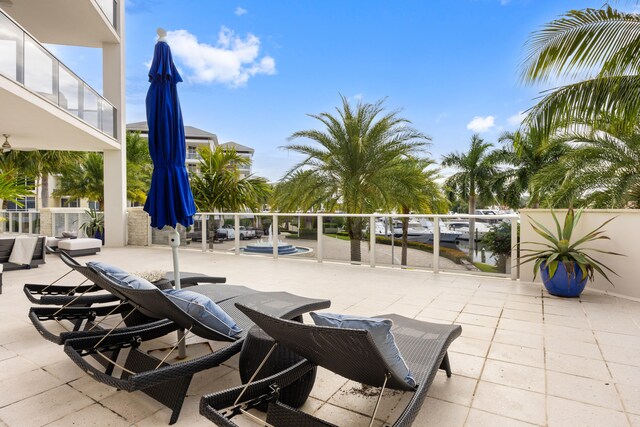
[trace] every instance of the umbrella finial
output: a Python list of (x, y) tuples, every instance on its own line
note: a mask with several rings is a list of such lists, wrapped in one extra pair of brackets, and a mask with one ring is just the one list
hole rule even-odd
[(157, 29), (158, 41), (166, 41), (167, 31), (164, 29), (160, 27), (158, 28)]

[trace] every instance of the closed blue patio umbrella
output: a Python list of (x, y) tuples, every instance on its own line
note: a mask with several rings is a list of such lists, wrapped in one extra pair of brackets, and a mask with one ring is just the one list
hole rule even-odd
[[(169, 237), (169, 243), (172, 249), (175, 281), (176, 288), (180, 289), (180, 276), (178, 254), (180, 238), (176, 229), (177, 223), (187, 227), (193, 224), (193, 216), (196, 210), (185, 165), (186, 147), (183, 119), (177, 92), (177, 83), (183, 81), (173, 62), (169, 45), (165, 42), (166, 31), (158, 29), (159, 39), (155, 46), (154, 56), (149, 73), (150, 86), (146, 98), (146, 110), (149, 133), (148, 138), (149, 150), (154, 166), (151, 183), (144, 209), (151, 216), (151, 226), (162, 230), (166, 225), (172, 228)], [(181, 346), (181, 354), (185, 347)]]

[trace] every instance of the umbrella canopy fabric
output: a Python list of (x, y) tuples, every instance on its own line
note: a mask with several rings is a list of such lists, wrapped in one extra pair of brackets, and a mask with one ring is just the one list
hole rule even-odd
[(151, 184), (144, 210), (150, 214), (152, 227), (160, 229), (167, 225), (174, 227), (178, 224), (188, 227), (193, 224), (193, 219), (196, 209), (188, 178), (188, 174), (185, 166), (186, 146), (183, 120), (177, 92), (177, 83), (183, 81), (173, 62), (169, 45), (163, 41), (158, 41), (155, 46), (153, 61), (149, 73), (150, 86), (146, 98), (146, 110), (147, 114), (149, 151), (154, 165)]

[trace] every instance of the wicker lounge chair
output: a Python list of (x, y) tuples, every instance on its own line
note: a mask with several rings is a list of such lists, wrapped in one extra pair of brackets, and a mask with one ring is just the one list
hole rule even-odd
[[(140, 290), (119, 288), (119, 292), (136, 310), (146, 316), (169, 319), (183, 329), (205, 339), (231, 342), (227, 346), (201, 357), (172, 364), (166, 363), (165, 359), (161, 360), (141, 350), (139, 344), (159, 336), (156, 329), (148, 332), (143, 330), (117, 332), (107, 335), (68, 339), (65, 343), (64, 350), (78, 366), (99, 382), (130, 392), (140, 390), (172, 409), (171, 424), (177, 421), (184, 398), (193, 375), (203, 370), (218, 366), (240, 351), (247, 332), (253, 324), (234, 304), (239, 303), (258, 307), (276, 318), (299, 319), (304, 312), (330, 307), (330, 300), (304, 298), (284, 292), (254, 292), (234, 297), (220, 302), (219, 306), (244, 330), (234, 338), (224, 335), (208, 327), (178, 307), (160, 290)], [(113, 286), (118, 286), (102, 273), (97, 273), (100, 278), (97, 282), (105, 281)], [(124, 364), (117, 364), (117, 358), (123, 349), (127, 351)], [(110, 354), (116, 357), (105, 357)], [(170, 352), (177, 347), (178, 342)]]
[[(163, 317), (144, 315), (140, 313), (131, 313), (133, 308), (127, 301), (127, 297), (120, 292), (119, 288), (89, 267), (82, 265), (66, 254), (60, 254), (61, 258), (72, 270), (79, 273), (93, 284), (87, 285), (82, 284), (71, 289), (64, 295), (55, 295), (58, 291), (54, 285), (40, 292), (41, 297), (36, 300), (41, 304), (59, 304), (59, 306), (41, 307), (31, 307), (29, 313), (30, 320), (41, 335), (48, 340), (62, 345), (67, 339), (95, 335), (105, 335), (105, 330), (101, 322), (109, 316), (118, 315), (123, 317), (123, 326), (148, 328), (161, 327), (160, 331), (166, 331), (169, 323), (177, 330), (177, 325)], [(183, 283), (192, 290), (207, 296), (217, 303), (239, 296), (258, 292), (247, 287), (222, 284), (226, 278), (190, 274)], [(25, 292), (31, 301), (35, 300), (34, 294), (38, 286), (44, 288), (49, 285), (25, 285)], [(94, 304), (116, 301), (118, 304), (93, 306)], [(173, 274), (166, 277), (172, 282)], [(97, 294), (94, 288), (104, 291)], [(201, 286), (194, 286), (200, 283), (208, 283)], [(45, 294), (50, 291), (55, 294)]]
[(276, 344), (283, 345), (306, 359), (283, 372), (253, 383), (205, 396), (201, 400), (199, 412), (219, 426), (237, 426), (230, 418), (266, 401), (270, 402), (266, 422), (276, 427), (293, 426), (329, 426), (333, 425), (277, 402), (277, 390), (281, 389), (302, 376), (316, 365), (322, 366), (346, 378), (383, 389), (372, 415), (373, 420), (385, 387), (414, 393), (407, 406), (392, 426), (410, 426), (416, 417), (439, 368), (446, 370), (447, 376), (451, 375), (447, 354), (448, 345), (461, 334), (461, 326), (428, 323), (392, 314), (376, 316), (393, 320), (392, 330), (397, 345), (417, 383), (416, 389), (412, 388), (401, 378), (394, 375), (374, 344), (369, 331), (307, 325), (275, 318), (254, 305), (250, 306), (237, 307), (274, 339)]

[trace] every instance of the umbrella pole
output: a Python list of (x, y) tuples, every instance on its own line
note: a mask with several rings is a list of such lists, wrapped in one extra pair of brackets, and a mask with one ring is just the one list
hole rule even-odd
[[(180, 236), (176, 228), (173, 228), (169, 235), (169, 245), (172, 249), (174, 272), (174, 281), (175, 289), (181, 289), (180, 273), (179, 264), (178, 249), (180, 245)], [(177, 332), (178, 336), (178, 340), (179, 344), (178, 349), (178, 358), (182, 359), (186, 358), (186, 346), (184, 338), (184, 331), (185, 330), (181, 329)]]

